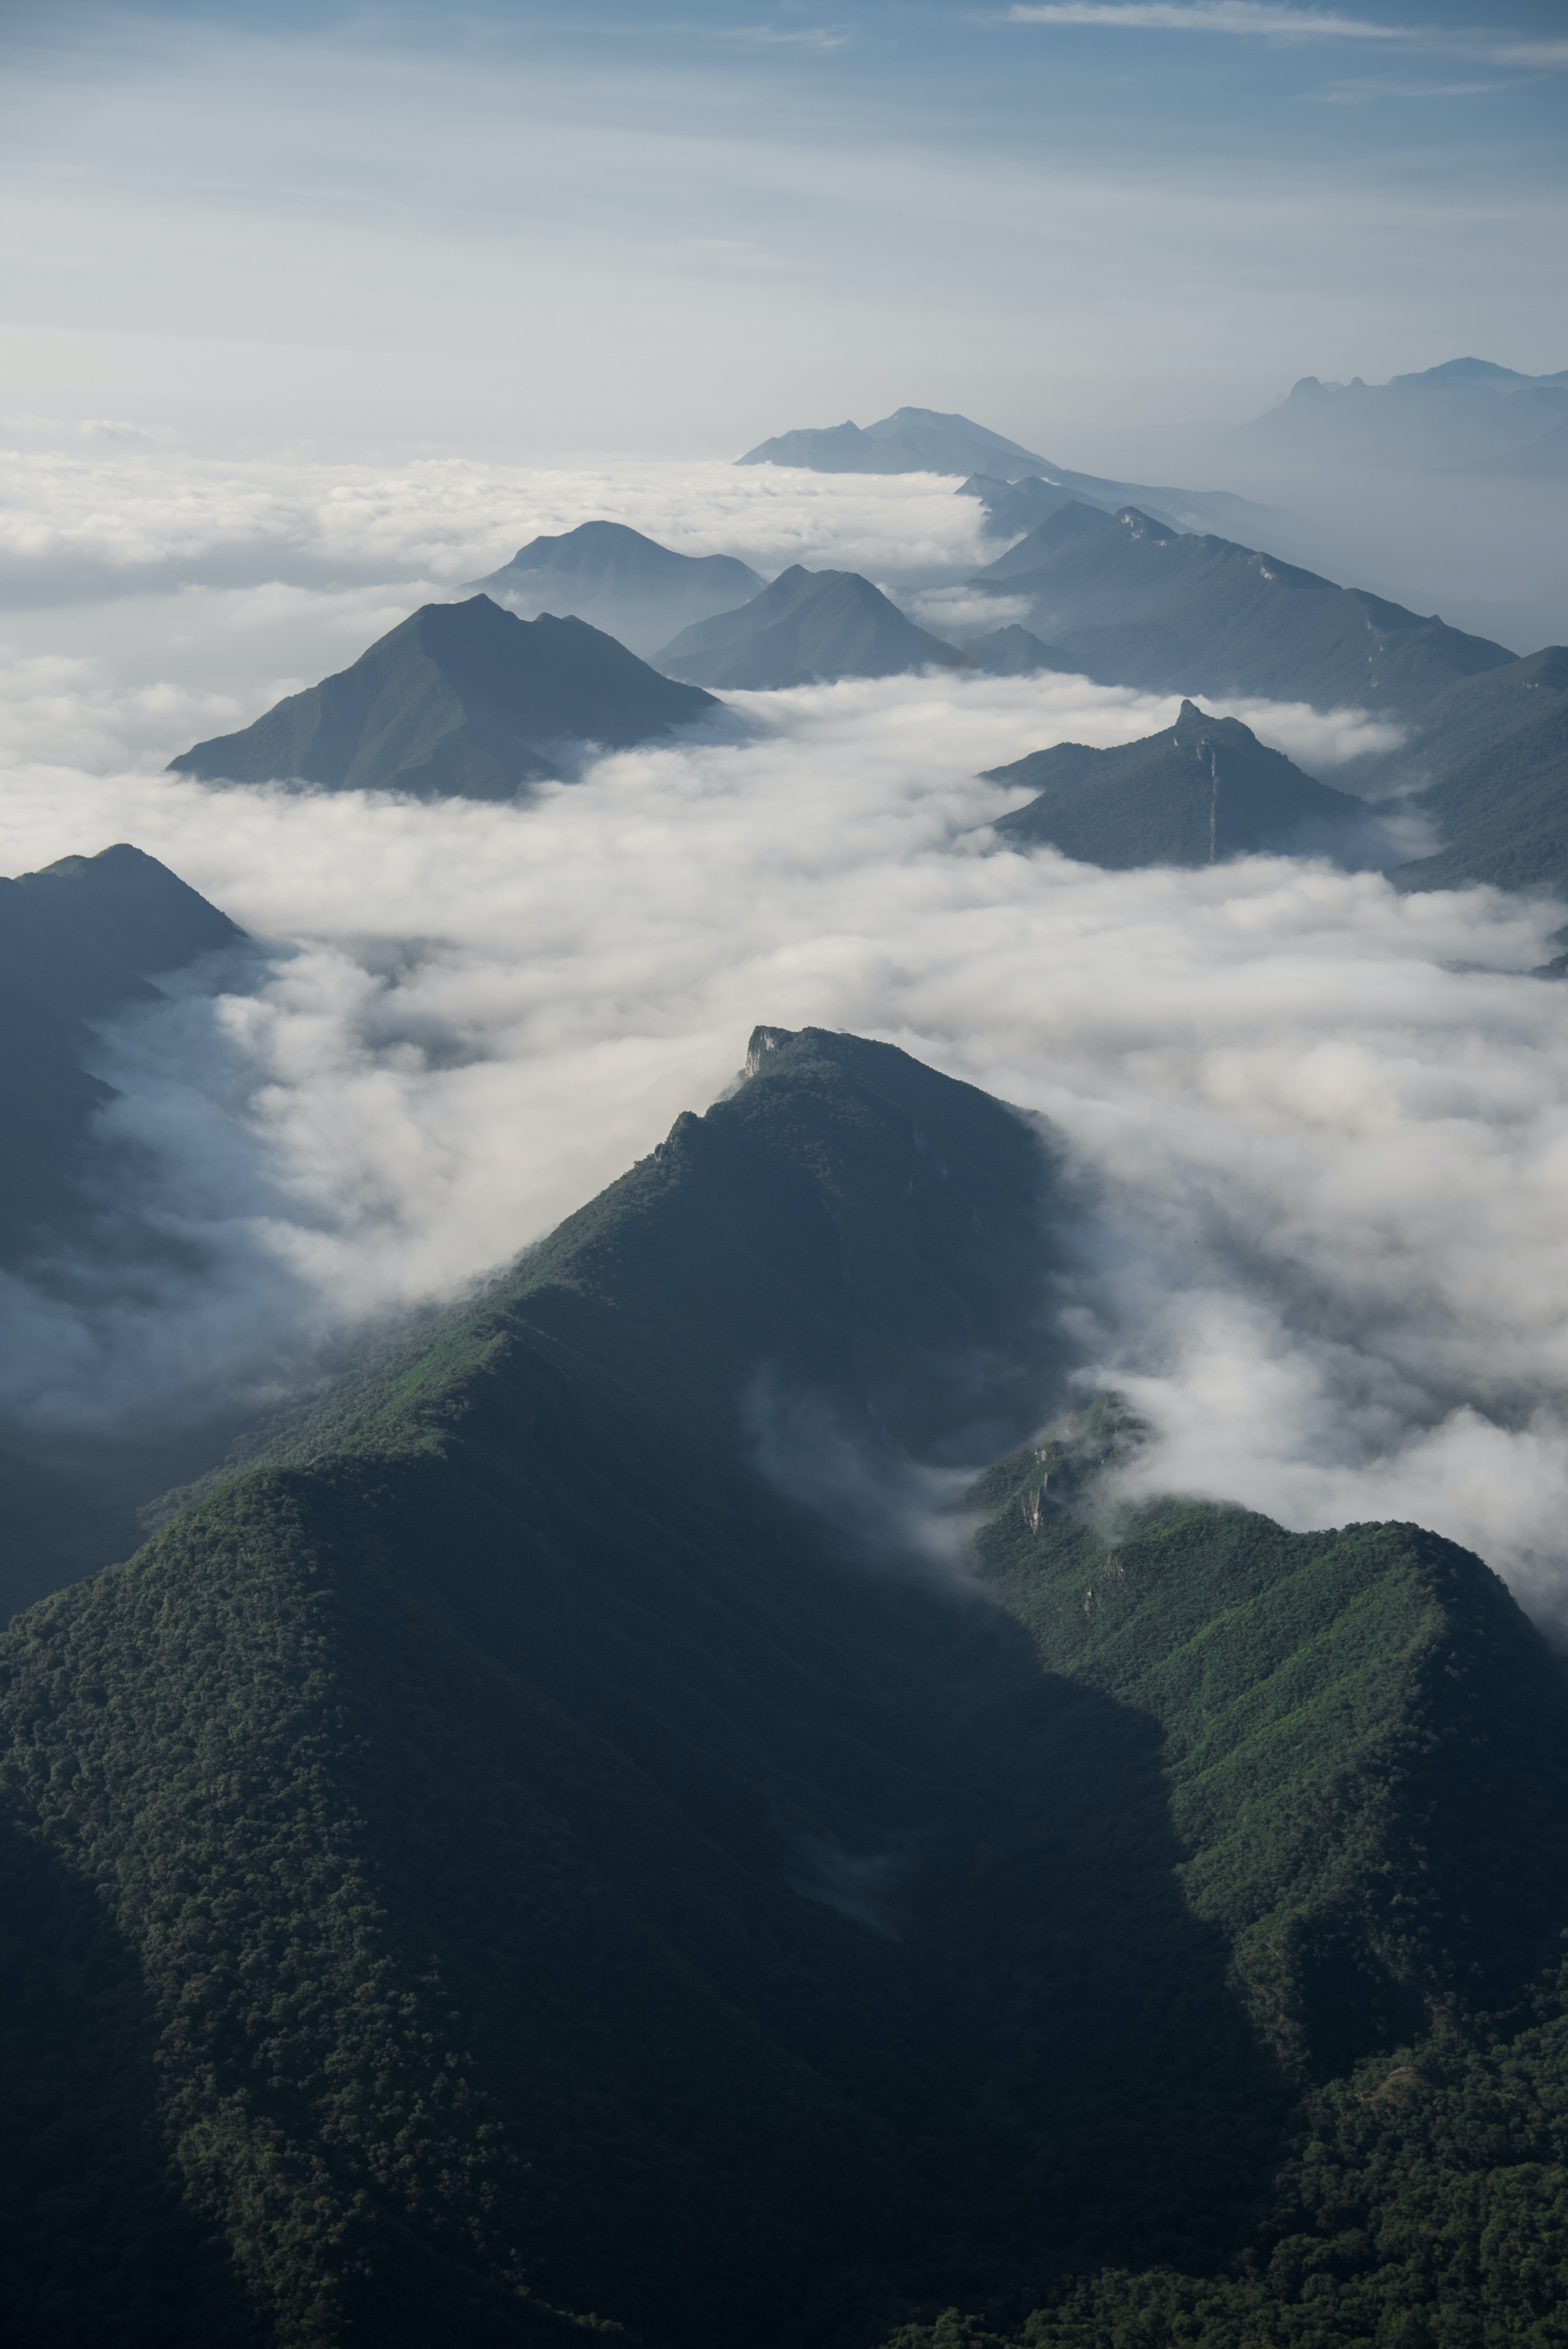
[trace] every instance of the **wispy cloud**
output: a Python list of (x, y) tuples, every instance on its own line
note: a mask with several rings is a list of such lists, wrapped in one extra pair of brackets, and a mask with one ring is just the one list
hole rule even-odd
[(1491, 93), (1515, 86), (1510, 82), (1495, 80), (1451, 82), (1403, 82), (1383, 78), (1368, 78), (1302, 93), (1308, 103), (1357, 105), (1386, 98), (1409, 99), (1465, 98)]
[[(1480, 57), (1489, 63), (1527, 67), (1568, 67), (1568, 38), (1518, 39), (1486, 27), (1450, 29), (1418, 25), (1396, 25), (1326, 10), (1300, 8), (1284, 0), (1016, 0), (1006, 15), (1006, 22), (1066, 27), (1083, 26), (1137, 31), (1171, 31), (1294, 42), (1317, 39), (1382, 42), (1441, 49)], [(1409, 95), (1469, 95), (1469, 91), (1436, 89), (1389, 93)]]
[(787, 46), (819, 51), (830, 51), (845, 46), (850, 37), (848, 31), (828, 26), (789, 28), (756, 25), (721, 29), (718, 38), (750, 43), (758, 46)]
[(1021, 0), (1008, 11), (1008, 22), (1188, 32), (1286, 39), (1334, 38), (1408, 41), (1418, 36), (1415, 28), (1394, 26), (1329, 12), (1308, 11), (1266, 0)]

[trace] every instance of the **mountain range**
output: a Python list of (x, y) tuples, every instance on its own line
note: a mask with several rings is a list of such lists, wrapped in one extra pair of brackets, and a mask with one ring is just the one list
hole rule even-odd
[(764, 583), (748, 566), (729, 555), (684, 555), (623, 524), (601, 520), (585, 523), (562, 535), (536, 537), (497, 571), (459, 591), (466, 595), (482, 593), (531, 618), (545, 612), (583, 619), (647, 658), (684, 627), (749, 600)]
[[(1220, 1504), (1119, 1500), (1143, 1431), (1114, 1396), (1057, 1418), (1071, 1362), (1054, 1330), (1074, 1210), (1048, 1132), (877, 1041), (759, 1028), (743, 1075), (428, 1341), (370, 1362), (134, 1556), (31, 1609), (0, 1642), (0, 2070), (5, 2100), (0, 2248), (11, 2339), (36, 2344), (557, 2344), (621, 2327), (655, 2349), (1140, 2341), (1416, 2342), (1408, 2314), (1440, 2307), (1441, 2338), (1546, 2342), (1568, 2278), (1561, 2235), (1568, 2079), (1560, 1939), (1568, 1921), (1568, 1690), (1560, 1663), (1479, 1559), (1409, 1525), (1295, 1533)], [(930, 1472), (990, 1456), (988, 1466), (932, 1514)]]
[(536, 781), (561, 777), (587, 746), (619, 749), (663, 737), (706, 716), (716, 706), (711, 696), (662, 676), (610, 636), (578, 618), (546, 616), (524, 621), (481, 594), (458, 604), (423, 605), (369, 647), (349, 668), (285, 698), (242, 731), (198, 744), (170, 762), (170, 771), (229, 782), (298, 781), (321, 789), (398, 791), (420, 798), (508, 799)]
[(1367, 468), (1562, 479), (1568, 471), (1568, 370), (1534, 378), (1489, 361), (1467, 357), (1371, 386), (1357, 377), (1348, 385), (1303, 378), (1280, 405), (1237, 435), (1241, 444), (1276, 457)]
[(1214, 718), (1185, 699), (1172, 727), (1128, 745), (1099, 749), (1066, 741), (986, 772), (985, 781), (1037, 791), (1036, 799), (995, 821), (993, 830), (1006, 845), (1050, 844), (1078, 861), (1119, 871), (1154, 864), (1198, 867), (1258, 851), (1328, 853), (1366, 813), (1364, 802), (1315, 781), (1233, 717)]
[(1028, 484), (1025, 495), (1058, 492), (1118, 508), (1131, 501), (1170, 515), (1174, 523), (1188, 528), (1221, 525), (1234, 528), (1263, 523), (1271, 511), (1229, 492), (1160, 489), (1085, 474), (1061, 468), (964, 417), (906, 407), (866, 429), (852, 425), (794, 430), (762, 443), (737, 460), (740, 465), (769, 464), (828, 472), (898, 473), (925, 471), (965, 476), (960, 494), (979, 495), (987, 503), (1012, 485)]
[(1253, 549), (1215, 536), (1179, 533), (1130, 506), (1109, 517), (1077, 501), (1057, 510), (974, 577), (972, 585), (998, 595), (1028, 597), (1027, 627), (1099, 682), (1135, 685), (1148, 691), (1259, 696), (1419, 713), (1459, 681), (1513, 662), (1508, 649), (1357, 589), (1348, 589)]
[(660, 666), (673, 676), (723, 688), (772, 689), (853, 677), (885, 677), (935, 665), (961, 668), (969, 666), (965, 654), (913, 624), (872, 583), (857, 574), (834, 571), (813, 572), (794, 564), (741, 607), (686, 628), (656, 656)]

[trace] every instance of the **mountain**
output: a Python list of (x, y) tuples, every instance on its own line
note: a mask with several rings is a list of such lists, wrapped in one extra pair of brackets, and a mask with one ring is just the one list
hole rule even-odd
[(375, 643), (351, 667), (286, 698), (242, 732), (201, 743), (171, 762), (170, 771), (232, 782), (300, 781), (318, 788), (395, 790), (422, 798), (508, 799), (528, 783), (560, 775), (557, 761), (589, 744), (615, 750), (666, 735), (714, 708), (713, 698), (659, 675), (613, 638), (576, 618), (539, 617), (526, 623), (480, 594), (461, 604), (424, 605)]
[[(1117, 518), (1110, 511), (1076, 500), (1063, 500), (1045, 516), (1030, 521), (1023, 536), (988, 566), (983, 575), (988, 580), (1025, 576), (1040, 568), (1058, 548), (1085, 536), (1114, 529)], [(1172, 529), (1171, 536), (1181, 535)]]
[(764, 584), (760, 577), (736, 558), (722, 555), (691, 556), (679, 554), (622, 524), (594, 520), (560, 536), (537, 536), (500, 569), (459, 592), (482, 593), (531, 617), (545, 612), (583, 619), (645, 657), (686, 626), (752, 598)]
[(659, 666), (673, 676), (729, 688), (770, 689), (851, 677), (884, 677), (932, 666), (967, 667), (965, 654), (912, 624), (882, 593), (860, 574), (833, 571), (813, 573), (796, 564), (740, 609), (700, 623), (684, 631), (657, 656)]
[(1047, 646), (1022, 627), (1013, 624), (977, 638), (965, 639), (963, 648), (969, 659), (981, 668), (994, 675), (1023, 675), (1048, 671), (1077, 673), (1077, 664), (1058, 648)]
[(1455, 685), (1430, 705), (1420, 729), (1389, 763), (1391, 780), (1405, 784), (1413, 806), (1431, 820), (1443, 843), (1433, 854), (1395, 868), (1391, 877), (1405, 889), (1449, 888), (1480, 881), (1509, 888), (1568, 891), (1568, 823), (1561, 813), (1568, 788), (1568, 647), (1552, 647)]
[(1507, 649), (1357, 589), (1348, 589), (1269, 555), (1217, 537), (1177, 533), (1131, 507), (1119, 512), (1109, 528), (1088, 521), (1070, 528), (1066, 507), (977, 574), (972, 585), (996, 594), (1030, 598), (1027, 626), (1098, 681), (1213, 696), (1250, 694), (1419, 713), (1457, 681), (1513, 662)]
[[(1132, 492), (1095, 498), (1038, 477), (1026, 477), (1013, 483), (977, 475), (962, 483), (956, 494), (977, 499), (986, 513), (985, 534), (1008, 539), (1018, 537), (1068, 506), (1099, 512), (1108, 519), (1133, 499)], [(1175, 518), (1144, 498), (1137, 499), (1141, 510), (1172, 528), (1181, 527)], [(1107, 492), (1119, 492), (1122, 485), (1107, 483)], [(1244, 501), (1230, 501), (1240, 506)]]
[[(1024, 2320), (1025, 2299), (1002, 2294), (891, 2330), (884, 2349), (1093, 2349), (1121, 2343), (1277, 2343), (1333, 2349), (1366, 2343), (1549, 2342), (1568, 2302), (1568, 2262), (1559, 2222), (1568, 2188), (1568, 1973), (1543, 1954), (1559, 1896), (1549, 1881), (1562, 1833), (1563, 1671), (1479, 1561), (1411, 1526), (1351, 1526), (1335, 1535), (1290, 1535), (1247, 1512), (1166, 1504), (1094, 1528), (1078, 1503), (1116, 1441), (1104, 1410), (1058, 1440), (997, 1464), (967, 1497), (985, 1515), (975, 1545), (984, 1581), (1035, 1639), (1044, 1666), (1159, 1722), (1184, 1901), (1224, 1940), (1241, 2002), (1288, 2071), (1315, 2080), (1250, 2189), (1239, 2240), (1226, 2257), (1147, 2263), (1118, 2246), (1100, 2271), (1064, 2278)], [(1531, 1857), (1517, 1868), (1493, 1822), (1520, 1822)]]
[(736, 461), (744, 465), (768, 463), (821, 471), (896, 473), (917, 471), (967, 474), (986, 471), (1010, 480), (1021, 474), (1050, 470), (1047, 460), (964, 417), (905, 407), (864, 429), (850, 422), (832, 428), (795, 429), (758, 445)]
[(766, 441), (736, 461), (741, 464), (765, 463), (830, 472), (895, 473), (926, 471), (966, 476), (958, 494), (978, 495), (988, 506), (1012, 485), (1029, 484), (1024, 493), (1034, 502), (1057, 492), (1116, 509), (1133, 500), (1186, 527), (1261, 525), (1274, 512), (1228, 492), (1195, 492), (1113, 481), (1066, 470), (961, 417), (907, 408), (863, 429), (851, 423), (819, 429), (799, 429)]
[(46, 1235), (76, 1226), (89, 1210), (78, 1182), (87, 1166), (94, 1112), (114, 1097), (112, 1089), (91, 1071), (98, 1053), (92, 1022), (138, 1002), (155, 1003), (161, 996), (152, 979), (243, 937), (235, 925), (155, 859), (122, 843), (90, 857), (67, 856), (43, 870), (0, 881), (0, 1082), (6, 1110), (0, 1139), (0, 1264), (14, 1265)]
[(1173, 727), (1130, 744), (1103, 750), (1066, 742), (987, 772), (985, 780), (1039, 792), (1028, 804), (997, 819), (992, 827), (1006, 845), (1050, 844), (1076, 860), (1121, 871), (1155, 864), (1198, 866), (1260, 850), (1323, 847), (1365, 812), (1363, 802), (1315, 781), (1234, 718), (1214, 718), (1185, 699)]
[(1239, 438), (1274, 455), (1406, 471), (1484, 470), (1549, 475), (1563, 471), (1562, 450), (1568, 445), (1568, 371), (1533, 378), (1488, 361), (1463, 357), (1370, 387), (1358, 377), (1346, 385), (1303, 378), (1280, 406), (1243, 429)]
[[(259, 1465), (214, 1487), (135, 1557), (35, 1607), (0, 1642), (0, 2255), (11, 2339), (36, 2344), (559, 2343), (624, 2326), (654, 2349), (703, 2349), (985, 2336), (985, 2319), (929, 2332), (945, 2305), (1065, 2325), (1085, 2292), (1114, 2309), (1252, 2291), (1264, 2318), (1213, 2339), (1414, 2339), (1389, 2292), (1359, 2333), (1289, 2333), (1267, 2321), (1288, 2296), (1336, 2308), (1361, 2275), (1446, 2261), (1473, 2302), (1532, 2313), (1564, 2266), (1539, 2166), (1504, 2204), (1469, 2190), (1473, 2147), (1540, 2165), (1567, 2100), (1553, 1971), (1568, 1912), (1568, 1694), (1558, 1661), (1478, 1558), (1407, 1525), (1292, 1534), (1245, 1510), (1116, 1499), (1142, 1432), (1112, 1398), (1015, 1448), (1062, 1383), (1054, 1323), (1074, 1201), (1035, 1125), (885, 1044), (758, 1029), (741, 1083), (526, 1256), (478, 1310), (348, 1386)], [(1445, 2106), (1420, 2193), (1375, 2159), (1359, 2202), (1310, 2195), (1348, 2167), (1324, 2113), (1400, 2146), (1409, 2080)], [(1269, 2232), (1299, 2171), (1306, 2208), (1276, 2263)], [(976, 1484), (909, 1471), (996, 1453)]]

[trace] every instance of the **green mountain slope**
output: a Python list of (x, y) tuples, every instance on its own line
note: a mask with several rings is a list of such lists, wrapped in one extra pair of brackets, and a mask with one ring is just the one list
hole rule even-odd
[[(1407, 1527), (1295, 1537), (1245, 1513), (1171, 1506), (1111, 1520), (1102, 1475), (1136, 1433), (1110, 1408), (989, 1470), (956, 1516), (932, 1513), (909, 1466), (1017, 1441), (1057, 1385), (1052, 1229), (1072, 1204), (1038, 1135), (1009, 1110), (883, 1046), (813, 1031), (758, 1030), (744, 1082), (566, 1224), (423, 1355), (385, 1362), (121, 1566), (34, 1608), (0, 1643), (3, 1816), (30, 1926), (12, 1940), (10, 2329), (21, 2342), (535, 2343), (607, 2319), (671, 2349), (871, 2343), (923, 2306), (1034, 2308), (1109, 2266), (1220, 2277), (1291, 2147), (1292, 2100), (1435, 2015), (1458, 2046), (1480, 2005), (1522, 2011), (1568, 1916), (1568, 1702), (1538, 1638), (1478, 1560)], [(968, 1512), (985, 1593), (953, 1568)]]
[(619, 643), (579, 619), (544, 615), (526, 623), (480, 594), (461, 604), (424, 605), (372, 646), (349, 668), (284, 700), (242, 731), (200, 744), (170, 762), (170, 771), (232, 783), (293, 780), (328, 789), (387, 789), (426, 797), (511, 798), (522, 785), (559, 774), (558, 759), (585, 742), (623, 749), (699, 719), (713, 707), (712, 698), (656, 673)]
[(1000, 784), (1039, 788), (1036, 800), (995, 820), (993, 830), (1009, 846), (1048, 843), (1070, 857), (1116, 870), (1162, 863), (1197, 867), (1262, 849), (1330, 848), (1363, 813), (1363, 803), (1309, 777), (1283, 754), (1265, 747), (1241, 720), (1211, 716), (1184, 700), (1174, 726), (1137, 742), (1105, 750), (1063, 743), (988, 772), (985, 779)]
[(1103, 528), (1088, 522), (1050, 543), (1046, 535), (1072, 519), (1065, 508), (977, 575), (975, 585), (999, 594), (1030, 596), (1027, 627), (1076, 658), (1094, 678), (1161, 692), (1248, 694), (1419, 712), (1459, 680), (1512, 663), (1507, 649), (1361, 591), (1347, 588), (1222, 537), (1178, 533), (1131, 506)]
[(873, 584), (856, 574), (830, 571), (813, 573), (795, 564), (739, 609), (699, 623), (683, 631), (656, 656), (660, 666), (675, 677), (731, 688), (771, 689), (849, 677), (880, 677), (903, 673), (931, 665), (966, 667), (965, 655), (913, 624)]

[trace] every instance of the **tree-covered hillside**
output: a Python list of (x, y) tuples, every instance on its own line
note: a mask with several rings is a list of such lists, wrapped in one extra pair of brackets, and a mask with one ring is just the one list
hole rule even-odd
[[(1466, 2064), (1495, 2036), (1532, 2031), (1568, 1907), (1568, 1702), (1542, 1641), (1479, 1560), (1408, 1527), (1294, 1536), (1246, 1513), (1172, 1506), (1118, 1514), (1109, 1480), (1136, 1433), (1112, 1406), (997, 1463), (956, 1515), (933, 1509), (934, 1463), (1026, 1434), (1056, 1392), (1049, 1232), (1069, 1204), (1045, 1143), (1011, 1111), (882, 1045), (769, 1029), (755, 1037), (746, 1081), (578, 1215), (424, 1354), (384, 1361), (173, 1521), (136, 1557), (34, 1608), (0, 1646), (4, 1754), (7, 2317), (24, 2344), (529, 2344), (611, 2325), (669, 2349), (865, 2347), (954, 2305), (1009, 2337), (1038, 2309), (1074, 2344), (1209, 2299), (1239, 2309), (1299, 2205), (1302, 2275), (1318, 2272), (1318, 2219), (1367, 2195), (1363, 2095), (1404, 2114), (1403, 2071)], [(1519, 2264), (1477, 2225), (1463, 2146), (1442, 2173), (1456, 2258)], [(1550, 2084), (1499, 2139), (1548, 2145)]]

